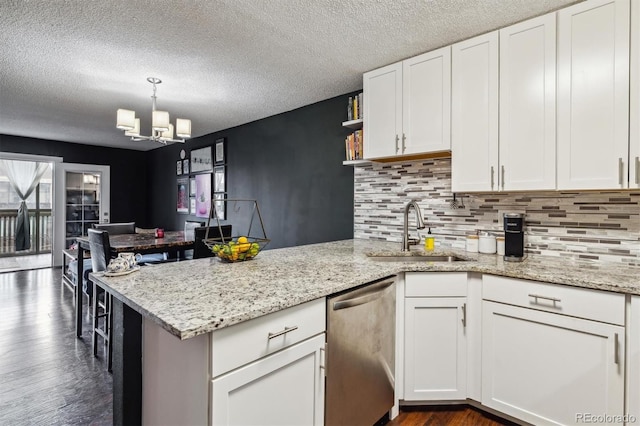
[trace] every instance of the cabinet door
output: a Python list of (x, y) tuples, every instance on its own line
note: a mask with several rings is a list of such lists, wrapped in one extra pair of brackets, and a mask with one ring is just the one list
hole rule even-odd
[(399, 146), (400, 131), (402, 123), (402, 62), (368, 72), (363, 75), (364, 108), (364, 156), (367, 159), (394, 156), (399, 154), (400, 144)]
[(54, 226), (54, 266), (62, 266), (62, 250), (70, 247), (75, 241), (78, 236), (87, 235), (87, 229), (92, 227), (94, 223), (99, 223), (109, 222), (110, 200), (110, 166), (69, 163), (60, 163), (55, 166), (55, 211), (61, 213), (54, 216)]
[(627, 177), (629, 106), (629, 0), (590, 0), (558, 12), (558, 189), (617, 189), (627, 187)]
[(452, 188), (453, 192), (464, 191), (486, 191), (498, 189), (497, 175), (498, 161), (498, 33), (497, 31), (452, 45), (452, 52)]
[(535, 425), (556, 424), (580, 424), (580, 414), (593, 414), (622, 415), (624, 408), (624, 362), (625, 332), (624, 327), (491, 302), (483, 301), (482, 404)]
[(555, 13), (553, 13), (500, 30), (500, 134), (499, 138), (500, 186), (501, 190), (532, 190), (555, 189), (556, 157), (556, 112), (555, 107), (556, 95), (556, 24)]
[(443, 48), (403, 61), (403, 132), (401, 144), (401, 154), (411, 154), (427, 152), (447, 151), (451, 149), (450, 127), (451, 83), (451, 47)]
[(630, 105), (630, 133), (629, 184), (630, 188), (640, 188), (640, 2), (636, 1), (631, 4), (631, 52)]
[(466, 298), (406, 298), (405, 303), (405, 382), (404, 399), (408, 401), (416, 400), (466, 399), (466, 338), (465, 334), (466, 318)]
[(628, 353), (627, 396), (627, 413), (636, 419), (640, 419), (640, 296), (632, 296), (631, 299), (629, 320), (627, 324), (629, 338), (628, 345)]
[(211, 385), (211, 425), (259, 425), (264, 426), (275, 425), (315, 425), (320, 426), (324, 424), (324, 374), (321, 351), (324, 346), (324, 333), (252, 363), (212, 380)]

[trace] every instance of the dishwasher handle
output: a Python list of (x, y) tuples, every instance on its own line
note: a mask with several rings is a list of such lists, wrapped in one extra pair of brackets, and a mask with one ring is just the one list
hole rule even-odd
[(339, 301), (333, 303), (333, 310), (335, 311), (352, 307), (368, 303), (379, 298), (382, 294), (383, 290), (394, 284), (394, 280), (389, 280), (369, 285), (366, 290), (367, 290), (364, 294), (358, 297), (348, 299)]

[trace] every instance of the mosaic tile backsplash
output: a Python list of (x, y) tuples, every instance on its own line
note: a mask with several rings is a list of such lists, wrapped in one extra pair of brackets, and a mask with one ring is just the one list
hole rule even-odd
[[(409, 199), (417, 199), (426, 223), (436, 240), (436, 247), (465, 248), (465, 235), (481, 230), (502, 233), (502, 215), (506, 212), (526, 213), (525, 246), (527, 252), (546, 255), (619, 262), (640, 266), (640, 190), (572, 192), (513, 192), (456, 194), (456, 203), (452, 203), (450, 158), (390, 163), (375, 163), (354, 168), (354, 238), (401, 241), (404, 206)], [(415, 231), (415, 214), (410, 211), (410, 236), (426, 235), (427, 229)]]

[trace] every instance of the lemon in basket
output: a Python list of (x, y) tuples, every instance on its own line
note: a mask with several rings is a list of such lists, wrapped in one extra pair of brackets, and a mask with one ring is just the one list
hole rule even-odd
[(248, 251), (252, 245), (248, 242), (248, 238), (244, 236), (242, 236), (237, 239), (237, 246), (239, 250), (239, 251), (243, 253)]

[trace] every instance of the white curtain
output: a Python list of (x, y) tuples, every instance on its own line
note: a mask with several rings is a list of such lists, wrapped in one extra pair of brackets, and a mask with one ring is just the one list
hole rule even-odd
[(16, 251), (31, 249), (30, 238), (30, 231), (29, 216), (26, 201), (38, 184), (40, 180), (49, 167), (49, 163), (43, 163), (27, 161), (19, 161), (0, 159), (0, 167), (9, 179), (10, 184), (22, 201), (19, 206), (16, 224), (16, 234), (15, 246)]

